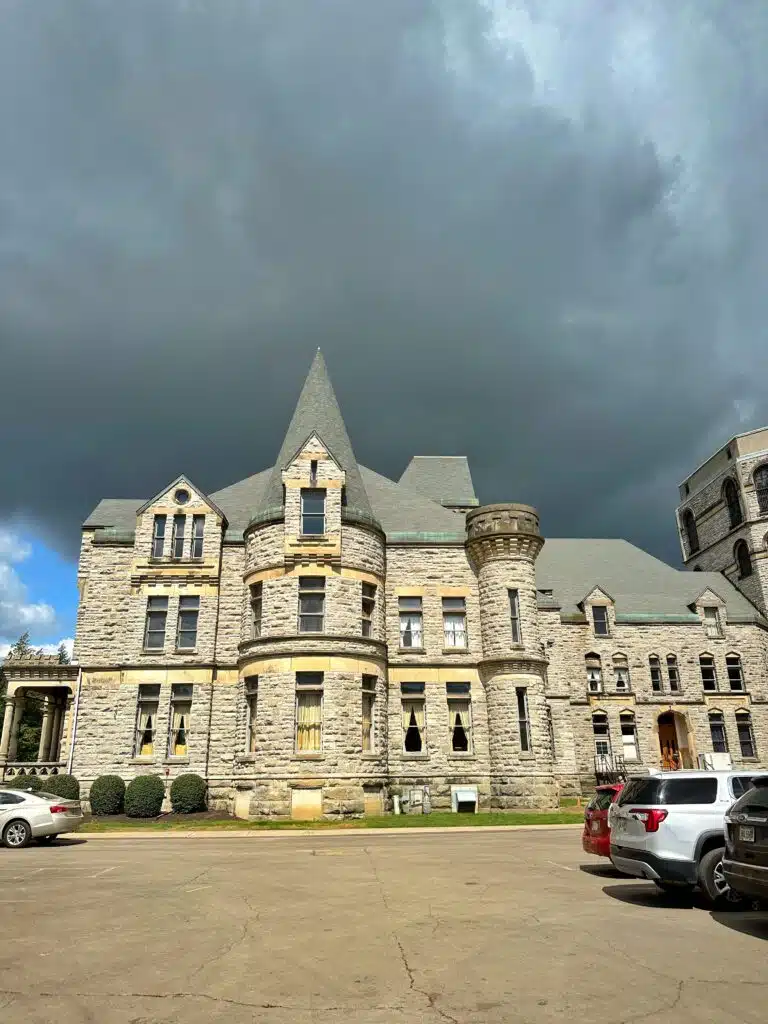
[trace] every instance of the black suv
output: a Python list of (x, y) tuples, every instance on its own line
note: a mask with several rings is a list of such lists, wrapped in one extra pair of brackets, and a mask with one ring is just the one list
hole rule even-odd
[(722, 863), (726, 881), (735, 892), (743, 896), (768, 901), (768, 777), (753, 779), (753, 788), (747, 791), (730, 809), (725, 819), (726, 837), (726, 852)]

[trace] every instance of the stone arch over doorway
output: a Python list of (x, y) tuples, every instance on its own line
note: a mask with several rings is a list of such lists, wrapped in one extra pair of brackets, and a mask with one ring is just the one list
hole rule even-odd
[(656, 735), (660, 765), (664, 770), (676, 770), (696, 767), (696, 755), (694, 735), (687, 714), (680, 709), (668, 708), (657, 716), (654, 729)]

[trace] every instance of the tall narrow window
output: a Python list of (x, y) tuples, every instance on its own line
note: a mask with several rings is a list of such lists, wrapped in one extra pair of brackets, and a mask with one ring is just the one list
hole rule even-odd
[(299, 577), (299, 632), (321, 633), (324, 629), (325, 586), (325, 577), (321, 576)]
[(620, 722), (622, 741), (622, 750), (624, 761), (638, 761), (639, 759), (635, 715), (631, 712), (627, 711), (620, 714)]
[(510, 610), (511, 639), (513, 643), (521, 643), (521, 630), (519, 600), (519, 592), (516, 588), (508, 590)]
[(403, 741), (403, 751), (407, 753), (422, 753), (426, 751), (426, 735), (424, 683), (401, 683), (401, 698)]
[(701, 655), (699, 659), (702, 686), (704, 690), (712, 692), (717, 690), (717, 681), (715, 665), (713, 656), (708, 655)]
[(615, 688), (617, 692), (629, 692), (630, 688), (630, 678), (628, 664), (626, 656), (622, 655), (616, 655), (613, 659), (614, 681)]
[(245, 681), (246, 723), (246, 751), (249, 753), (255, 753), (257, 745), (257, 731), (258, 691), (258, 677), (249, 677)]
[(530, 752), (532, 748), (527, 689), (517, 687), (516, 694), (518, 725), (521, 752)]
[(250, 595), (251, 622), (252, 630), (252, 635), (254, 639), (259, 638), (262, 634), (263, 583), (259, 582), (251, 585), (249, 589)]
[(712, 744), (712, 749), (714, 753), (728, 753), (727, 735), (725, 730), (724, 717), (721, 711), (711, 710), (708, 717)]
[(668, 655), (666, 659), (670, 691), (674, 693), (680, 692), (680, 677), (676, 655)]
[(609, 627), (608, 610), (607, 606), (601, 605), (593, 605), (592, 610), (595, 636), (609, 636)]
[(374, 727), (374, 713), (376, 697), (376, 687), (377, 677), (373, 675), (363, 675), (362, 680), (362, 751), (367, 754), (375, 750)]
[(194, 515), (192, 525), (191, 557), (196, 559), (203, 558), (204, 531), (205, 527), (205, 515)]
[(422, 635), (422, 598), (406, 596), (398, 599), (399, 614), (400, 646), (404, 648), (421, 648), (423, 644)]
[(585, 656), (588, 690), (591, 693), (598, 693), (602, 692), (602, 679), (601, 660), (599, 655), (592, 653)]
[(172, 686), (169, 731), (168, 755), (185, 757), (188, 753), (190, 721), (192, 703), (193, 687), (189, 684), (175, 684)]
[(306, 535), (321, 535), (325, 534), (326, 502), (326, 489), (301, 489), (301, 534)]
[(745, 758), (756, 758), (757, 754), (756, 745), (752, 725), (751, 716), (748, 711), (739, 710), (736, 713), (737, 732), (740, 746), (741, 756)]
[(718, 608), (714, 606), (705, 606), (703, 610), (704, 612), (704, 618), (706, 635), (711, 638), (717, 638), (721, 636), (720, 617)]
[(730, 654), (726, 656), (726, 667), (729, 686), (732, 691), (743, 691), (745, 687), (741, 660), (739, 654)]
[(180, 596), (179, 601), (178, 630), (177, 637), (177, 649), (182, 650), (193, 650), (197, 644), (198, 621), (200, 602), (199, 596)]
[(661, 668), (659, 658), (655, 655), (649, 656), (649, 666), (651, 679), (652, 691), (654, 693), (662, 693), (662, 679)]
[(442, 603), (445, 648), (466, 648), (467, 644), (466, 629), (466, 616), (465, 599), (461, 597), (443, 597)]
[(167, 516), (163, 514), (154, 516), (153, 530), (152, 553), (152, 558), (163, 558), (164, 552)]
[(739, 540), (734, 547), (734, 556), (737, 566), (740, 580), (750, 577), (753, 571), (751, 557), (748, 546), (745, 541)]
[(450, 750), (456, 753), (472, 753), (471, 688), (471, 683), (450, 682), (445, 685), (448, 707), (449, 740)]
[(768, 465), (763, 465), (756, 470), (753, 477), (759, 512), (762, 514), (768, 513)]
[(595, 749), (596, 764), (599, 770), (611, 767), (612, 758), (610, 735), (607, 715), (603, 712), (595, 712), (592, 717), (593, 732)]
[(682, 516), (682, 524), (688, 550), (689, 556), (695, 553), (699, 550), (699, 539), (694, 515), (690, 509), (686, 509)]
[(371, 637), (373, 634), (373, 621), (374, 617), (377, 588), (374, 584), (363, 582), (362, 587), (361, 610), (361, 632), (363, 637)]
[(322, 672), (298, 672), (296, 676), (296, 752), (301, 753), (319, 753), (322, 749), (322, 708), (324, 676)]
[(144, 648), (148, 650), (162, 650), (164, 646), (168, 604), (168, 597), (152, 596), (148, 598), (145, 627)]
[(179, 559), (183, 558), (184, 552), (184, 547), (186, 520), (186, 515), (176, 514), (173, 518), (172, 548), (171, 552), (174, 559)]
[(732, 478), (728, 478), (724, 484), (723, 495), (728, 512), (730, 528), (734, 528), (740, 525), (743, 520), (743, 516), (737, 486), (735, 482)]
[(153, 756), (159, 704), (160, 688), (159, 684), (141, 684), (138, 689), (136, 728), (134, 747), (134, 757), (144, 757)]

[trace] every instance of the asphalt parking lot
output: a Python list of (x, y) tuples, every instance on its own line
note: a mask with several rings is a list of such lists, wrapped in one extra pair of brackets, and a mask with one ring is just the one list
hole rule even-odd
[(222, 839), (69, 840), (54, 847), (0, 852), (0, 1019), (4, 1024), (204, 1022), (290, 1024), (450, 1022), (468, 1024), (515, 1021), (698, 1022), (764, 1022), (767, 993), (768, 914), (713, 914), (696, 900), (671, 901), (648, 883), (618, 878), (609, 866), (581, 853), (578, 831), (486, 832), (463, 833), (254, 834)]

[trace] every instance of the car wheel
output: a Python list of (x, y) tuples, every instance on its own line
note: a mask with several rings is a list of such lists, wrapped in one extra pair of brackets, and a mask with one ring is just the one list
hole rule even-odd
[(9, 848), (18, 849), (28, 846), (32, 838), (32, 833), (31, 828), (28, 823), (22, 820), (14, 820), (7, 824), (2, 834), (2, 840), (4, 845)]
[(720, 909), (730, 909), (735, 910), (742, 909), (747, 906), (748, 901), (743, 897), (732, 890), (726, 881), (722, 865), (724, 851), (722, 848), (709, 851), (702, 857), (699, 867), (699, 880), (701, 887), (710, 901)]
[(665, 892), (681, 895), (692, 891), (694, 887), (691, 883), (666, 881), (659, 880), (654, 880), (654, 884), (661, 890)]

